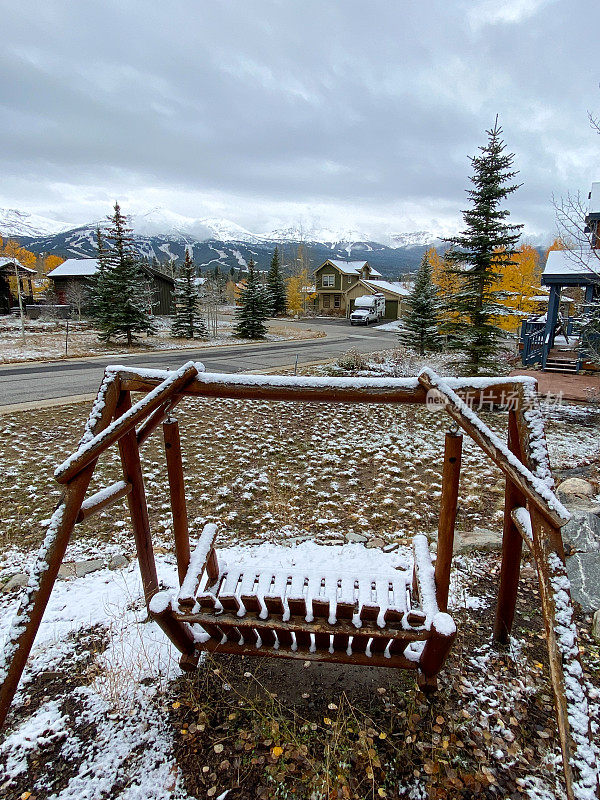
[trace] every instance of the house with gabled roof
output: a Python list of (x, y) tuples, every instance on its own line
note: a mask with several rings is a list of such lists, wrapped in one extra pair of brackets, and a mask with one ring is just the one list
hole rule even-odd
[(348, 261), (328, 259), (315, 271), (315, 288), (317, 295), (315, 303), (317, 313), (335, 316), (348, 317), (353, 309), (356, 298), (366, 295), (382, 293), (386, 301), (385, 319), (396, 319), (404, 315), (404, 302), (410, 291), (410, 286), (403, 283), (384, 280), (379, 272), (370, 266), (367, 261)]
[[(98, 260), (91, 258), (78, 259), (72, 258), (65, 261), (47, 274), (47, 277), (53, 281), (54, 287), (61, 304), (67, 303), (67, 296), (69, 287), (80, 286), (84, 288), (88, 286), (90, 278), (98, 271)], [(161, 315), (170, 315), (173, 311), (174, 279), (154, 268), (145, 264), (140, 264), (140, 269), (146, 278), (152, 293), (152, 309), (154, 313)]]

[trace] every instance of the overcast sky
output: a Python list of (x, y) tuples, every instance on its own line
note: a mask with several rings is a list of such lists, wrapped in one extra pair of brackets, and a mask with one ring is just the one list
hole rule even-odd
[(78, 223), (102, 217), (118, 197), (127, 213), (162, 206), (186, 216), (223, 216), (257, 232), (300, 221), (369, 232), (427, 230), (447, 232), (459, 225), (473, 156), (498, 112), (508, 147), (514, 152), (523, 187), (508, 201), (514, 222), (525, 222), (528, 236), (554, 233), (551, 195), (580, 190), (587, 193), (592, 180), (600, 180), (600, 137), (589, 128), (587, 111), (600, 114), (600, 2), (596, 0), (201, 0), (77, 0), (72, 2), (0, 0), (1, 39), (0, 58), (0, 204)]

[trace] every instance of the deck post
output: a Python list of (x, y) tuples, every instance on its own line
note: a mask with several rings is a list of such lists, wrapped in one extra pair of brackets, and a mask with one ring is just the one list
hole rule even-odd
[(440, 611), (447, 612), (451, 566), (454, 542), (454, 532), (457, 510), (462, 448), (462, 433), (451, 431), (446, 432), (442, 482), (442, 494), (439, 518), (437, 552), (435, 571), (436, 597), (438, 607)]
[[(507, 476), (505, 484), (505, 492), (502, 549), (502, 556), (496, 613), (494, 628), (494, 640), (500, 644), (504, 645), (508, 644), (514, 618), (519, 580), (522, 545), (522, 537), (512, 518), (511, 513), (516, 507), (524, 507), (526, 503), (526, 497), (516, 484)], [(508, 449), (522, 461), (522, 454), (515, 410), (510, 408), (508, 424)]]
[(171, 504), (176, 555), (178, 570), (179, 582), (182, 584), (188, 570), (190, 561), (190, 550), (189, 537), (181, 447), (178, 422), (175, 418), (168, 418), (163, 424), (163, 429)]
[(545, 360), (554, 345), (556, 330), (556, 326), (558, 319), (562, 286), (553, 283), (550, 288), (550, 294), (548, 304), (545, 333), (544, 356), (545, 356), (543, 365), (545, 368)]

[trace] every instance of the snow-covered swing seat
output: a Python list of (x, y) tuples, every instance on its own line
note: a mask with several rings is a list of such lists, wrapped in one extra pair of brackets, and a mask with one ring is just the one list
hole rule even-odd
[[(180, 652), (182, 668), (194, 669), (203, 650), (415, 669), (422, 689), (432, 689), (457, 632), (447, 608), (462, 451), (461, 427), (502, 471), (506, 479), (502, 560), (494, 634), (496, 641), (507, 644), (514, 616), (523, 542), (530, 550), (537, 567), (568, 798), (600, 796), (585, 686), (577, 644), (561, 532), (570, 515), (554, 494), (542, 418), (537, 405), (536, 381), (526, 377), (443, 379), (427, 368), (416, 378), (323, 378), (205, 373), (203, 365), (190, 362), (176, 371), (140, 370), (108, 366), (77, 450), (55, 470), (55, 478), (65, 489), (52, 518), (0, 658), (0, 726), (4, 722), (31, 649), (74, 526), (122, 498), (127, 498), (144, 592), (149, 612)], [(393, 570), (370, 574), (358, 564), (350, 573), (331, 566), (305, 570), (265, 569), (249, 562), (228, 564), (215, 550), (216, 525), (207, 523), (190, 551), (179, 428), (171, 412), (185, 396), (252, 400), (345, 403), (423, 404), (432, 400), (442, 404), (457, 428), (446, 433), (436, 561), (432, 563), (426, 536), (419, 535), (413, 540), (414, 565), (411, 571)], [(180, 588), (160, 593), (155, 563), (140, 455), (142, 444), (162, 425), (165, 447)], [(124, 478), (86, 498), (98, 458), (113, 445), (118, 445)], [(501, 442), (472, 409), (508, 407), (508, 443)], [(133, 405), (132, 392), (145, 394)]]

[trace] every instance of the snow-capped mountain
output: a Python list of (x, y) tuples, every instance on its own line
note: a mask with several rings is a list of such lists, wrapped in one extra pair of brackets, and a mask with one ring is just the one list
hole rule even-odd
[(435, 234), (428, 231), (416, 231), (414, 232), (390, 234), (387, 243), (392, 247), (400, 248), (401, 247), (418, 247), (429, 246), (435, 243), (438, 239)]
[(193, 218), (178, 214), (161, 207), (157, 207), (146, 212), (130, 216), (129, 223), (137, 236), (162, 236), (181, 237), (185, 239), (191, 238), (197, 241), (219, 240), (224, 242), (235, 241), (252, 243), (260, 241), (264, 237), (252, 233), (241, 226), (226, 219), (220, 218)]
[(33, 236), (54, 234), (70, 229), (72, 225), (27, 212), (23, 212), (15, 209), (0, 208), (0, 233), (3, 237), (14, 236)]
[[(363, 231), (352, 229), (340, 230), (313, 223), (278, 227), (268, 233), (257, 234), (225, 218), (211, 217), (197, 218), (180, 215), (160, 206), (148, 211), (128, 216), (129, 225), (133, 230), (136, 248), (143, 257), (161, 262), (182, 261), (187, 249), (197, 265), (203, 269), (219, 269), (225, 273), (245, 266), (251, 256), (261, 269), (268, 267), (275, 245), (279, 246), (284, 256), (284, 263), (292, 264), (299, 243), (308, 245), (311, 264), (315, 267), (327, 258), (347, 260), (366, 260), (387, 277), (395, 277), (418, 266), (425, 247), (434, 242), (436, 237), (427, 231), (388, 234), (379, 242)], [(106, 219), (76, 227), (17, 210), (0, 210), (0, 235), (13, 237), (35, 252), (79, 258), (96, 256), (96, 229), (105, 227)]]

